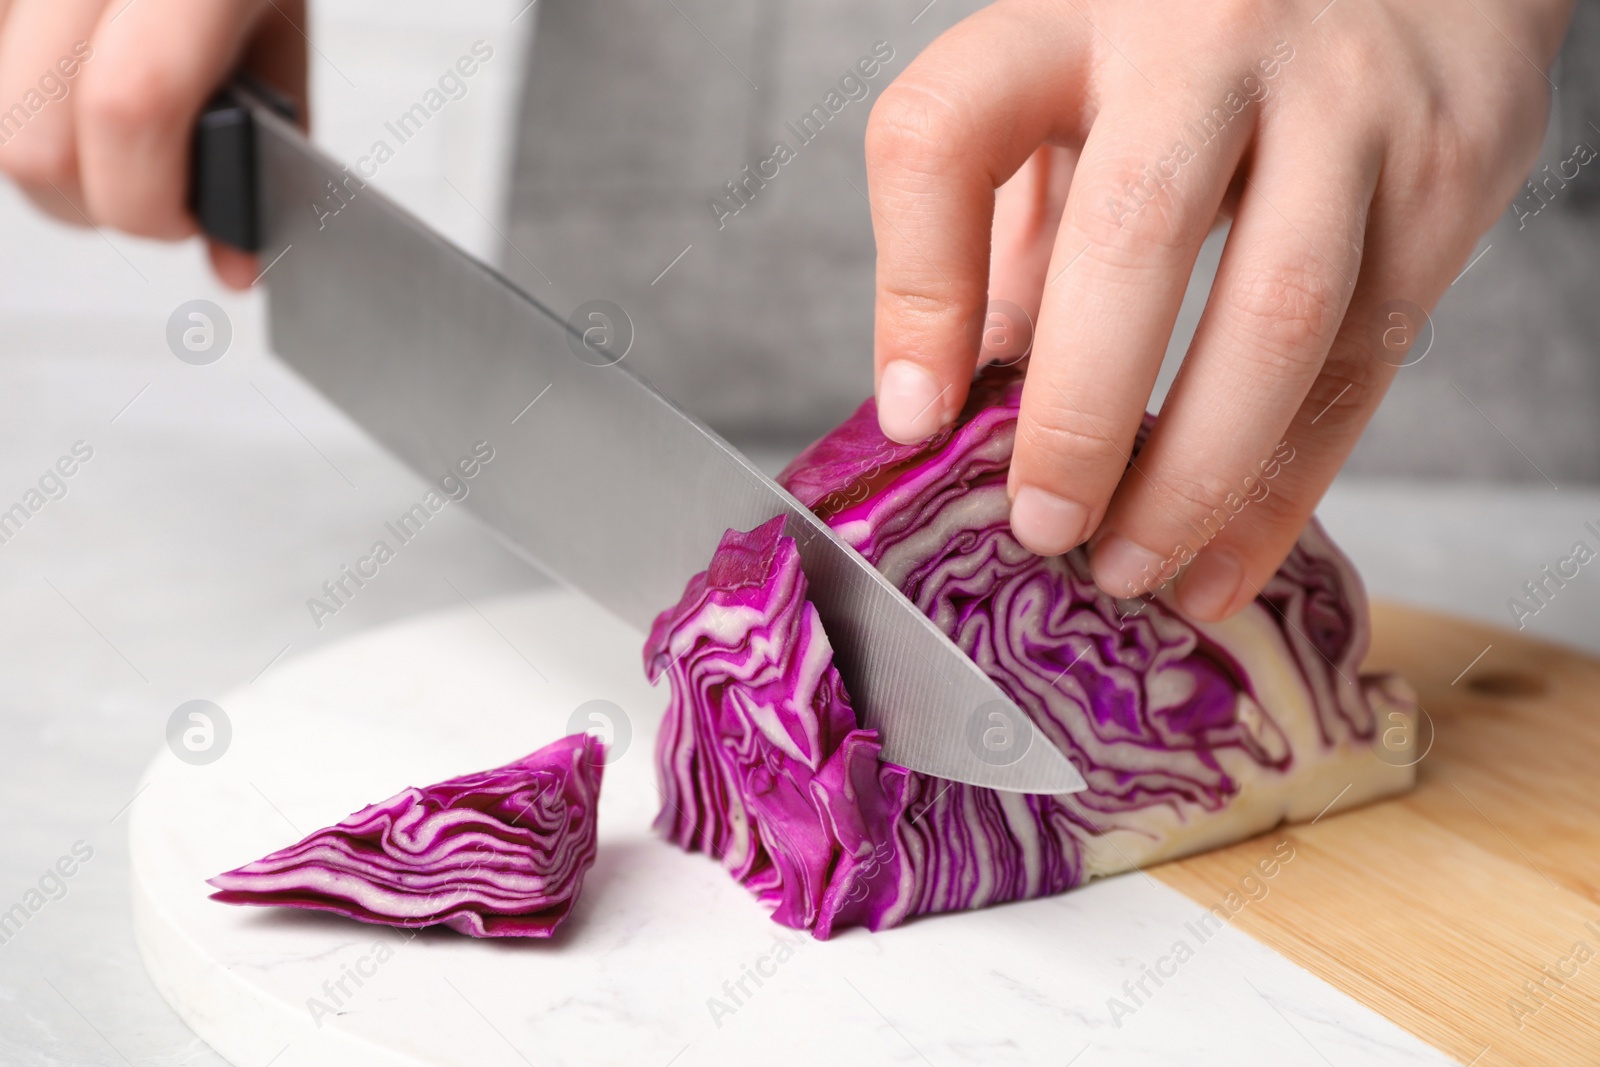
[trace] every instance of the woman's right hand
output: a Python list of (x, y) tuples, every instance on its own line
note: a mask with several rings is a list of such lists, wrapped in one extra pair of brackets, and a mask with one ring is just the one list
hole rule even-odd
[[(243, 68), (287, 94), (305, 115), (306, 51), (304, 0), (0, 0), (0, 166), (43, 211), (72, 224), (110, 227), (141, 236), (176, 241), (196, 234), (197, 226), (187, 207), (190, 141), (194, 123), (207, 100), (235, 69)], [(255, 257), (212, 243), (212, 261), (221, 280), (237, 289), (247, 287), (256, 275)]]

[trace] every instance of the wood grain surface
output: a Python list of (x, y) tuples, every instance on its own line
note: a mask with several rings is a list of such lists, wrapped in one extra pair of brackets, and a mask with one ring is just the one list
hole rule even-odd
[(1225, 899), (1280, 840), (1292, 843), (1295, 859), (1277, 869), (1263, 898), (1237, 910), (1231, 923), (1467, 1065), (1600, 1064), (1600, 660), (1511, 633), (1409, 608), (1374, 605), (1375, 637), (1367, 668), (1398, 671), (1416, 687), (1425, 713), (1418, 743), (1432, 746), (1418, 764), (1417, 788), (1406, 796), (1288, 827), (1226, 849), (1152, 868), (1150, 873), (1209, 908)]

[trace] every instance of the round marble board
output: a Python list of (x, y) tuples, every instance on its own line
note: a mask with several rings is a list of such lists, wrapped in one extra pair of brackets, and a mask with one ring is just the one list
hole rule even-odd
[[(651, 753), (665, 694), (643, 681), (639, 636), (571, 593), (543, 592), (402, 622), (287, 662), (219, 701), (233, 728), (226, 752), (209, 765), (190, 765), (164, 750), (151, 765), (130, 819), (135, 928), (155, 984), (198, 1034), (238, 1067), (607, 1064), (627, 1065), (905, 1063), (936, 1064), (1238, 1063), (1241, 1052), (1274, 1064), (1449, 1063), (1448, 1058), (1236, 930), (1222, 929), (1131, 1015), (1112, 1016), (1107, 1000), (1172, 947), (1200, 906), (1140, 873), (1106, 880), (1059, 897), (914, 922), (876, 935), (853, 929), (825, 943), (781, 927), (711, 859), (665, 844), (649, 828), (658, 806)], [(306, 911), (230, 907), (210, 901), (204, 879), (286, 845), (398, 790), (509, 762), (566, 734), (576, 708), (597, 699), (623, 708), (632, 739), (605, 771), (597, 857), (574, 912), (553, 940), (474, 940), (447, 930), (401, 931)]]

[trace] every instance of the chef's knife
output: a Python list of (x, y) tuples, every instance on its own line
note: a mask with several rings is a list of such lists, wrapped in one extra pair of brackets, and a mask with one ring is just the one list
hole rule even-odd
[(1010, 791), (1065, 794), (1086, 787), (1078, 771), (1027, 719), (1007, 695), (895, 588), (806, 508), (721, 439), (663, 398), (622, 361), (627, 342), (640, 349), (620, 308), (595, 301), (570, 322), (457, 248), (319, 150), (260, 93), (235, 85), (211, 105), (197, 127), (191, 200), (202, 227), (212, 237), (261, 255), (272, 349), (419, 474), (437, 480), (481, 440), (494, 449), (494, 459), (473, 482), (466, 503), (518, 552), (641, 630), (681, 596), (688, 578), (706, 567), (724, 530), (752, 528), (782, 513), (800, 548), (803, 568), (856, 713), (883, 738), (882, 759), (939, 777)]

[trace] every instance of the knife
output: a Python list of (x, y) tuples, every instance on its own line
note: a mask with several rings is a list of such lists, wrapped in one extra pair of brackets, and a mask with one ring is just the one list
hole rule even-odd
[(518, 553), (645, 633), (658, 613), (678, 601), (690, 576), (706, 568), (726, 529), (748, 530), (783, 513), (857, 716), (880, 734), (883, 760), (938, 777), (1006, 791), (1060, 794), (1086, 788), (1080, 773), (988, 676), (898, 590), (811, 512), (723, 440), (668, 401), (623, 362), (627, 344), (641, 345), (617, 306), (595, 300), (570, 322), (458, 248), (309, 143), (270, 92), (236, 82), (215, 99), (197, 123), (190, 204), (208, 236), (259, 255), (268, 297), (269, 341), (273, 351), (414, 470), (436, 480), (479, 441), (494, 448), (495, 464), (476, 477), (467, 505)]

